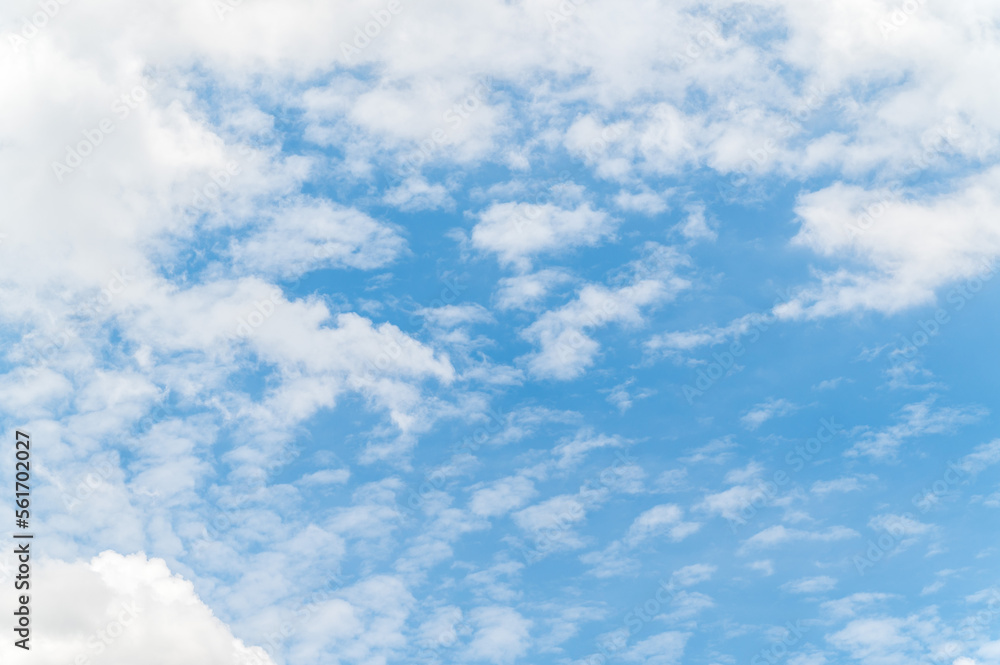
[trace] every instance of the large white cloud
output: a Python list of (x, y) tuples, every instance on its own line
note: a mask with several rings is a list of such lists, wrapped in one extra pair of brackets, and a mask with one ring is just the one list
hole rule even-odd
[[(822, 275), (821, 283), (776, 310), (783, 316), (827, 316), (857, 309), (870, 309), (891, 312), (934, 301), (939, 288), (967, 279), (976, 293), (996, 272), (995, 258), (1000, 254), (1000, 228), (995, 221), (1000, 205), (996, 193), (1000, 172), (994, 169), (961, 182), (956, 191), (925, 198), (909, 198), (902, 191), (884, 190), (869, 191), (862, 187), (839, 184), (800, 197), (796, 210), (803, 224), (793, 242), (824, 256), (842, 259), (846, 267)], [(860, 270), (850, 265), (860, 263)]]
[[(190, 582), (171, 572), (163, 560), (147, 558), (144, 554), (123, 555), (107, 550), (89, 561), (69, 562), (39, 559), (34, 562), (29, 604), (32, 620), (29, 652), (15, 647), (12, 639), (5, 639), (0, 645), (0, 656), (8, 663), (122, 665), (155, 660), (164, 665), (204, 662), (274, 665), (265, 650), (235, 638), (229, 628), (201, 600)], [(0, 605), (5, 616), (13, 616), (15, 593), (4, 593)]]
[(481, 214), (480, 221), (472, 231), (472, 242), (475, 247), (496, 253), (504, 263), (525, 267), (531, 266), (529, 260), (536, 255), (549, 252), (560, 252), (573, 247), (596, 245), (612, 236), (617, 222), (603, 211), (593, 209), (589, 203), (582, 203), (574, 208), (568, 209), (552, 204), (501, 203), (493, 205)]

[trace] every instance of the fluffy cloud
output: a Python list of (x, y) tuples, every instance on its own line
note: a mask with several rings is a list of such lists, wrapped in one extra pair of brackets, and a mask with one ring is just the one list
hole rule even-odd
[(690, 281), (676, 274), (674, 269), (688, 262), (686, 258), (670, 248), (652, 243), (645, 256), (629, 265), (630, 281), (623, 286), (609, 287), (599, 284), (588, 284), (580, 289), (576, 298), (559, 308), (544, 313), (531, 325), (522, 332), (522, 336), (540, 347), (538, 351), (523, 358), (530, 372), (536, 377), (560, 380), (568, 380), (580, 376), (594, 363), (601, 345), (586, 333), (617, 323), (636, 328), (644, 322), (642, 310), (671, 300), (691, 285)]
[[(201, 662), (245, 663), (249, 665), (272, 665), (273, 661), (262, 648), (244, 644), (198, 597), (191, 582), (171, 573), (164, 561), (139, 554), (125, 556), (107, 550), (91, 560), (72, 563), (53, 560), (37, 562), (32, 573), (31, 607), (33, 611), (31, 651), (26, 652), (14, 647), (10, 639), (4, 640), (0, 652), (6, 663), (28, 663), (91, 662), (112, 665), (147, 661), (153, 652), (163, 664)], [(3, 600), (4, 615), (12, 616), (14, 593), (7, 593)]]
[(476, 515), (491, 516), (501, 515), (521, 507), (537, 495), (534, 484), (531, 480), (522, 476), (513, 476), (493, 482), (475, 491), (470, 500), (470, 508)]
[(661, 633), (643, 640), (625, 652), (624, 657), (629, 662), (649, 663), (651, 665), (673, 665), (680, 662), (690, 634), (673, 631)]
[(475, 633), (465, 652), (465, 657), (475, 661), (484, 661), (500, 665), (513, 662), (524, 655), (527, 651), (532, 623), (512, 608), (499, 606), (477, 608), (471, 612), (470, 618), (475, 627)]
[(682, 540), (699, 529), (701, 524), (683, 521), (683, 510), (674, 504), (664, 504), (650, 509), (638, 516), (631, 525), (625, 538), (625, 542), (631, 546), (635, 546), (650, 538), (654, 537), (660, 534), (666, 534), (674, 542)]
[(476, 248), (497, 254), (502, 262), (525, 268), (530, 265), (529, 259), (541, 253), (563, 251), (567, 248), (593, 246), (611, 237), (617, 225), (616, 220), (605, 213), (591, 208), (590, 204), (583, 203), (572, 209), (565, 209), (552, 204), (528, 204), (505, 203), (495, 204), (480, 215), (480, 220), (472, 231), (471, 242)]
[(756, 405), (740, 419), (746, 429), (755, 430), (770, 419), (787, 415), (795, 410), (796, 406), (787, 400), (771, 398), (763, 403)]
[(941, 287), (969, 280), (969, 290), (977, 291), (996, 273), (995, 260), (1000, 252), (1000, 234), (991, 220), (1000, 206), (995, 193), (1000, 171), (993, 170), (973, 177), (955, 191), (922, 200), (907, 199), (896, 193), (866, 190), (860, 187), (840, 184), (800, 197), (797, 210), (803, 226), (793, 242), (823, 255), (856, 260), (869, 267), (864, 271), (840, 270), (823, 275), (820, 286), (811, 287), (776, 311), (783, 316), (828, 316), (858, 309), (870, 309), (891, 312), (931, 302)]
[(235, 243), (231, 250), (234, 262), (242, 268), (255, 274), (275, 275), (279, 277), (293, 277), (319, 267), (370, 269), (381, 267), (395, 259), (406, 247), (405, 241), (393, 228), (377, 222), (361, 212), (324, 201), (301, 201), (274, 213), (274, 217), (244, 240)]

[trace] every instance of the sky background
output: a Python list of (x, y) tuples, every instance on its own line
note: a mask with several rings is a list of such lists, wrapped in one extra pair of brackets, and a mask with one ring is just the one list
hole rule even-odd
[[(1000, 4), (986, 0), (671, 2), (628, 0), (150, 0), (9, 0), (0, 11), (0, 410), (7, 442), (19, 426), (33, 434), (33, 652), (0, 643), (4, 663), (68, 664), (388, 665), (392, 663), (809, 665), (1000, 664), (1000, 590), (996, 525), (1000, 501), (1000, 441), (995, 422), (1000, 214)], [(4, 547), (0, 610), (10, 617), (14, 558)], [(0, 468), (3, 486), (13, 487), (13, 454)]]

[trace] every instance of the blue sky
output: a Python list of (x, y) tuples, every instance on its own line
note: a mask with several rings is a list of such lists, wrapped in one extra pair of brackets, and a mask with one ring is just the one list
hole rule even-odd
[[(0, 241), (0, 413), (7, 433), (27, 427), (36, 443), (33, 495), (38, 546), (34, 661), (44, 663), (223, 662), (271, 665), (438, 663), (593, 665), (1000, 664), (1000, 602), (992, 524), (1000, 507), (1000, 442), (993, 419), (999, 303), (998, 98), (989, 87), (998, 61), (998, 6), (984, 0), (947, 6), (923, 0), (641, 2), (592, 0), (381, 2), (277, 0), (70, 3), (14, 0), (0, 12), (0, 80), (13, 101), (0, 112), (0, 185), (5, 203)], [(28, 661), (5, 642), (3, 662)], [(13, 559), (0, 557), (5, 588)]]

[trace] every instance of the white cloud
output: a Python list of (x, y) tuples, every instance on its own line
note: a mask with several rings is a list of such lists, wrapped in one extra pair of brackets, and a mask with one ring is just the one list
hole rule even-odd
[(479, 215), (479, 221), (472, 231), (471, 238), (472, 245), (478, 249), (496, 253), (503, 264), (512, 264), (523, 270), (530, 266), (530, 260), (539, 254), (558, 252), (577, 247), (595, 246), (613, 237), (619, 221), (602, 211), (594, 210), (589, 203), (582, 203), (570, 210), (551, 204), (502, 203), (493, 205)]
[(529, 371), (536, 377), (568, 381), (581, 375), (594, 363), (601, 346), (586, 333), (617, 323), (637, 328), (644, 322), (643, 309), (672, 300), (677, 294), (690, 286), (690, 282), (674, 274), (674, 268), (688, 260), (672, 249), (654, 244), (642, 260), (630, 264), (631, 282), (616, 289), (597, 284), (588, 284), (580, 289), (576, 298), (560, 308), (546, 312), (522, 332), (522, 336), (540, 347), (538, 351), (525, 357)]
[(417, 311), (419, 315), (435, 325), (445, 328), (452, 328), (468, 324), (492, 322), (493, 318), (489, 311), (480, 305), (474, 303), (461, 305), (448, 305), (432, 308), (423, 308)]
[(677, 570), (672, 574), (672, 581), (683, 587), (688, 587), (710, 580), (717, 570), (717, 566), (709, 564), (693, 564)]
[(892, 514), (881, 514), (874, 517), (869, 520), (869, 526), (874, 529), (886, 531), (897, 538), (922, 535), (931, 531), (934, 529), (933, 525), (922, 523), (908, 516)]
[(559, 468), (570, 468), (579, 464), (590, 451), (606, 448), (620, 448), (626, 445), (626, 441), (617, 436), (608, 436), (596, 433), (592, 428), (585, 428), (578, 431), (573, 438), (563, 440), (553, 448), (552, 453), (560, 458), (555, 462)]
[(827, 637), (829, 642), (836, 647), (849, 653), (851, 658), (864, 661), (888, 663), (899, 663), (908, 662), (907, 654), (920, 651), (921, 643), (907, 634), (907, 621), (895, 618), (854, 619), (843, 629)]
[(616, 195), (614, 200), (617, 206), (626, 211), (643, 213), (652, 216), (665, 212), (668, 208), (668, 196), (646, 189), (636, 192), (630, 192), (623, 190)]
[(573, 525), (586, 519), (587, 509), (584, 501), (575, 495), (558, 495), (513, 514), (514, 522), (532, 537), (535, 542), (536, 550), (540, 553), (563, 550), (579, 549), (584, 544), (581, 538), (573, 530)]
[(629, 528), (625, 541), (628, 545), (634, 547), (651, 538), (664, 534), (668, 536), (674, 543), (680, 541), (697, 531), (701, 524), (683, 521), (683, 509), (673, 504), (663, 504), (647, 510), (637, 517)]
[(511, 607), (493, 606), (477, 608), (470, 612), (470, 619), (476, 627), (474, 637), (465, 652), (465, 658), (477, 661), (485, 661), (500, 665), (516, 661), (527, 653), (530, 642), (532, 623)]
[(406, 243), (396, 230), (386, 224), (377, 222), (358, 210), (342, 207), (327, 201), (303, 201), (276, 212), (271, 220), (244, 240), (233, 244), (232, 253), (234, 262), (248, 272), (288, 278), (321, 267), (369, 269), (382, 267), (396, 259), (406, 248)]
[(774, 323), (769, 314), (752, 313), (739, 317), (726, 326), (702, 326), (693, 331), (677, 331), (662, 333), (652, 337), (644, 344), (648, 351), (666, 356), (674, 356), (705, 346), (709, 346), (721, 343), (731, 339), (736, 339), (754, 329), (754, 334), (758, 334)]
[(375, 575), (363, 579), (334, 593), (334, 597), (314, 603), (307, 616), (300, 619), (289, 649), (289, 659), (326, 662), (333, 659), (356, 663), (384, 662), (397, 657), (407, 648), (407, 638), (404, 632), (416, 602), (406, 585), (398, 578), (386, 575)]
[(745, 483), (759, 479), (766, 469), (762, 464), (756, 461), (750, 461), (743, 467), (733, 469), (727, 472), (724, 478), (724, 482), (728, 484), (740, 484)]
[(1000, 438), (978, 446), (973, 452), (962, 457), (959, 461), (957, 466), (963, 470), (969, 473), (975, 474), (979, 473), (1000, 461)]
[(899, 448), (909, 439), (922, 436), (952, 432), (961, 426), (977, 422), (989, 412), (980, 406), (956, 407), (935, 407), (936, 397), (931, 397), (921, 402), (908, 404), (900, 411), (898, 423), (877, 431), (866, 432), (858, 442), (846, 454), (850, 456), (864, 455), (879, 460), (890, 459), (895, 457)]
[(305, 485), (323, 485), (342, 484), (347, 482), (350, 477), (350, 471), (346, 469), (325, 469), (304, 475), (298, 482)]
[(742, 416), (741, 421), (746, 428), (750, 430), (755, 430), (770, 419), (777, 417), (781, 417), (793, 412), (797, 407), (787, 400), (771, 398), (756, 406)]
[(832, 493), (846, 493), (860, 491), (865, 487), (865, 482), (876, 481), (876, 476), (868, 475), (860, 477), (856, 476), (839, 478), (827, 481), (816, 481), (811, 487), (810, 491), (822, 497)]
[(837, 580), (828, 576), (818, 576), (820, 577), (804, 578), (786, 583), (781, 588), (792, 593), (801, 594), (810, 594), (821, 593), (832, 590), (837, 585)]
[(774, 574), (774, 564), (772, 560), (760, 560), (749, 563), (748, 567), (753, 570), (760, 572), (763, 576), (770, 576)]
[(461, 608), (454, 606), (446, 606), (433, 611), (430, 617), (423, 622), (418, 629), (419, 636), (418, 643), (422, 648), (434, 650), (444, 647), (450, 647), (458, 641), (463, 615)]
[(49, 413), (51, 408), (70, 397), (72, 393), (72, 383), (63, 375), (48, 368), (44, 367), (32, 372), (22, 368), (0, 376), (0, 401), (7, 412), (21, 414), (25, 417), (35, 417)]
[(702, 501), (697, 504), (697, 508), (710, 514), (716, 514), (728, 520), (740, 523), (744, 521), (742, 513), (753, 506), (768, 503), (772, 500), (765, 491), (762, 485), (737, 485), (724, 491), (706, 495)]
[(438, 184), (431, 185), (425, 179), (418, 177), (410, 177), (398, 186), (386, 192), (382, 202), (408, 212), (413, 211), (433, 210), (453, 207), (455, 203), (445, 186)]
[(665, 470), (656, 479), (653, 489), (653, 491), (664, 493), (672, 493), (681, 491), (688, 488), (687, 481), (688, 473), (686, 468)]
[(674, 623), (691, 620), (697, 615), (715, 606), (714, 600), (709, 596), (701, 592), (681, 591), (671, 600), (671, 611), (657, 618), (669, 623)]
[(537, 495), (534, 484), (531, 480), (522, 476), (511, 476), (491, 483), (475, 491), (470, 500), (470, 509), (475, 514), (489, 517), (503, 515), (511, 511), (520, 508)]
[[(0, 655), (9, 663), (72, 663), (81, 658), (110, 665), (122, 665), (148, 661), (152, 653), (164, 665), (198, 662), (238, 662), (238, 658), (266, 665), (273, 662), (262, 648), (245, 645), (199, 598), (190, 582), (172, 573), (162, 559), (149, 559), (143, 554), (123, 555), (106, 550), (88, 562), (37, 561), (32, 572), (31, 606), (34, 612), (29, 653), (13, 647), (13, 639), (5, 639), (0, 646)], [(15, 593), (7, 593), (1, 602), (5, 616), (13, 616)], [(176, 639), (179, 634), (185, 635), (187, 639)]]
[[(860, 187), (837, 184), (799, 198), (797, 210), (803, 226), (793, 242), (823, 255), (858, 260), (868, 268), (862, 271), (841, 270), (823, 275), (820, 285), (808, 288), (793, 301), (777, 310), (783, 316), (829, 316), (860, 309), (871, 309), (890, 313), (933, 302), (937, 290), (947, 285), (980, 277), (992, 278), (996, 258), (1000, 253), (1000, 235), (991, 220), (1000, 206), (996, 193), (1000, 170), (992, 170), (971, 177), (955, 190), (922, 200), (893, 200), (884, 192), (869, 192)], [(879, 204), (881, 213), (875, 219), (868, 210)]]
[(823, 531), (808, 531), (796, 529), (790, 529), (782, 525), (775, 525), (761, 531), (745, 541), (740, 551), (745, 551), (775, 547), (793, 541), (804, 542), (811, 541), (818, 542), (834, 542), (859, 537), (858, 533), (850, 528), (839, 526), (830, 527)]
[(882, 602), (893, 598), (892, 594), (866, 592), (868, 593), (856, 593), (840, 599), (825, 602), (821, 604), (821, 608), (835, 619), (839, 620), (856, 616), (860, 608), (867, 607), (873, 604)]
[(690, 637), (689, 633), (671, 631), (658, 634), (639, 642), (623, 654), (623, 658), (630, 662), (637, 662), (649, 665), (674, 665), (681, 662), (687, 642)]
[(690, 464), (694, 464), (704, 462), (715, 464), (722, 464), (732, 458), (735, 453), (732, 451), (739, 446), (729, 436), (717, 439), (714, 439), (692, 451), (684, 457), (679, 458), (679, 461)]
[(683, 223), (678, 226), (680, 233), (690, 241), (703, 241), (714, 242), (718, 236), (717, 232), (711, 228), (706, 219), (705, 210), (705, 205), (700, 204), (687, 207), (688, 215)]
[(602, 471), (598, 478), (602, 486), (612, 493), (621, 493), (635, 495), (644, 494), (646, 490), (644, 482), (647, 474), (643, 467), (639, 464), (633, 463), (622, 463), (620, 459)]
[(616, 407), (622, 415), (631, 408), (636, 400), (646, 399), (656, 394), (656, 390), (646, 389), (641, 389), (634, 392), (629, 392), (628, 388), (635, 382), (634, 378), (617, 385), (609, 391), (607, 401)]
[(531, 310), (538, 306), (549, 294), (554, 287), (571, 281), (571, 276), (563, 271), (552, 269), (547, 269), (532, 273), (524, 274), (501, 279), (496, 294), (497, 307), (502, 310), (520, 309)]
[(817, 391), (834, 390), (842, 383), (847, 382), (851, 382), (851, 380), (841, 377), (837, 377), (837, 378), (825, 380), (815, 385), (812, 389)]
[(516, 586), (521, 572), (525, 568), (524, 564), (508, 560), (503, 560), (484, 569), (473, 572), (466, 576), (466, 581), (472, 585), (473, 591), (478, 597), (488, 599), (495, 602), (510, 602), (521, 597), (522, 593), (521, 589)]
[(598, 578), (604, 578), (617, 577), (632, 574), (639, 570), (641, 566), (639, 561), (627, 555), (627, 549), (623, 542), (616, 540), (602, 550), (587, 553), (580, 556), (580, 561), (590, 567), (587, 573)]

